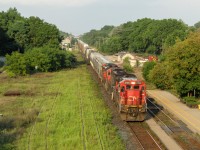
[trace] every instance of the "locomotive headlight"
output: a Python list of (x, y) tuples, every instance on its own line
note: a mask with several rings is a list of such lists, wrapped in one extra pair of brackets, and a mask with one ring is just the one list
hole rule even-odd
[(131, 82), (131, 84), (135, 84), (135, 82)]

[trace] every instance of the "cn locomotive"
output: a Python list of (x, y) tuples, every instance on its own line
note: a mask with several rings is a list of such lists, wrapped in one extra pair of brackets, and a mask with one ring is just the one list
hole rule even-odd
[(101, 82), (104, 86), (107, 92), (111, 95), (111, 99), (116, 105), (122, 119), (126, 121), (144, 121), (146, 116), (147, 111), (146, 92), (146, 85), (144, 81), (138, 80), (136, 76), (133, 74), (129, 74), (115, 64), (113, 63), (104, 56), (97, 51), (93, 49), (89, 48), (87, 44), (80, 40), (78, 40), (78, 46), (80, 51), (84, 57), (87, 63), (91, 65), (94, 70), (97, 74)]

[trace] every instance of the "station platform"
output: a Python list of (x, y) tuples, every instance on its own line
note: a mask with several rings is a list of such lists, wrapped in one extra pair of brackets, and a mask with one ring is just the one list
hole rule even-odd
[(180, 99), (170, 93), (166, 91), (158, 90), (147, 90), (147, 93), (149, 97), (153, 98), (166, 109), (171, 113), (173, 114), (183, 122), (187, 125), (187, 127), (195, 133), (198, 133), (200, 136), (200, 109), (196, 108), (190, 108), (181, 102)]

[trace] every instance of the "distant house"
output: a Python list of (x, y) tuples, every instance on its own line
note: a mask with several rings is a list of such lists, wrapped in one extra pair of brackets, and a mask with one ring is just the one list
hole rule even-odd
[(65, 38), (64, 41), (63, 39), (61, 44), (62, 48), (63, 49), (64, 49), (68, 50), (70, 46), (71, 42), (71, 38), (69, 37)]
[(148, 62), (148, 60), (141, 57), (139, 57), (133, 54), (125, 52), (121, 52), (116, 54), (118, 57), (118, 59), (117, 59), (119, 63), (123, 63), (124, 59), (128, 57), (130, 62), (131, 66), (136, 66), (137, 64), (137, 60), (139, 64), (139, 66), (143, 66), (143, 65), (147, 60)]

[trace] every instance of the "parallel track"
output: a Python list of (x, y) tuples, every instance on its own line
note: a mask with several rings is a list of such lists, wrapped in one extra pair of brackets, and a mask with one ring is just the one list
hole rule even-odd
[(164, 111), (163, 107), (155, 103), (154, 104), (154, 99), (149, 98), (147, 99), (148, 103), (148, 113), (149, 117), (154, 118), (154, 119), (166, 133), (172, 137), (184, 150), (197, 149), (199, 149), (200, 145), (200, 141), (199, 137), (192, 132), (187, 126), (187, 125), (177, 118), (173, 116), (165, 110)]
[(93, 112), (93, 116), (95, 123), (96, 130), (98, 135), (101, 147), (101, 150), (104, 150), (103, 142), (102, 141), (99, 130), (97, 123), (97, 121), (93, 107), (93, 103), (91, 97), (90, 99), (90, 106)]
[[(182, 132), (191, 133), (191, 132), (185, 125), (181, 125), (175, 120), (162, 110), (162, 107), (161, 107), (154, 103), (148, 98), (147, 99), (148, 103), (152, 106), (148, 107), (148, 114), (153, 117), (155, 118), (155, 119), (168, 134), (170, 134), (174, 132)], [(157, 114), (159, 111), (159, 117)]]
[[(83, 149), (85, 150), (87, 149), (86, 140), (85, 130), (84, 119), (84, 106), (82, 97), (83, 97), (81, 90), (81, 86), (80, 84), (83, 79), (82, 76), (79, 76), (78, 87), (79, 94), (78, 95), (80, 99), (80, 105), (79, 103), (80, 109), (81, 120), (82, 126), (82, 135)], [(98, 134), (98, 137), (100, 145), (100, 149), (103, 150), (105, 149), (104, 146), (101, 135), (100, 134), (99, 128), (98, 126), (97, 119), (95, 114), (95, 110), (93, 109), (94, 103), (93, 105), (92, 96), (90, 99), (89, 97), (90, 107), (92, 111), (92, 115), (94, 120), (97, 136)]]
[(78, 84), (78, 88), (80, 101), (79, 105), (80, 109), (80, 115), (81, 119), (82, 129), (81, 135), (82, 137), (83, 149), (86, 150), (87, 149), (86, 144), (86, 142), (85, 137), (86, 139), (85, 132), (84, 118), (83, 113), (83, 103), (82, 96), (80, 90), (80, 79), (79, 77)]
[[(51, 110), (48, 116), (48, 120), (46, 121), (45, 134), (45, 149), (48, 149), (48, 145), (47, 138), (48, 134), (47, 136), (48, 130), (47, 132), (48, 128), (48, 125), (50, 121), (51, 117), (52, 111), (55, 105), (57, 96), (58, 96), (58, 93), (57, 93), (55, 97), (54, 96), (54, 100), (50, 110)], [(31, 145), (30, 144), (32, 135), (38, 120), (42, 110), (44, 109), (42, 108), (46, 105), (42, 104), (40, 108), (39, 113), (37, 116), (37, 117), (34, 122), (33, 127), (32, 125), (31, 131), (28, 138), (28, 150), (31, 150)], [(61, 89), (57, 90), (59, 91)]]

